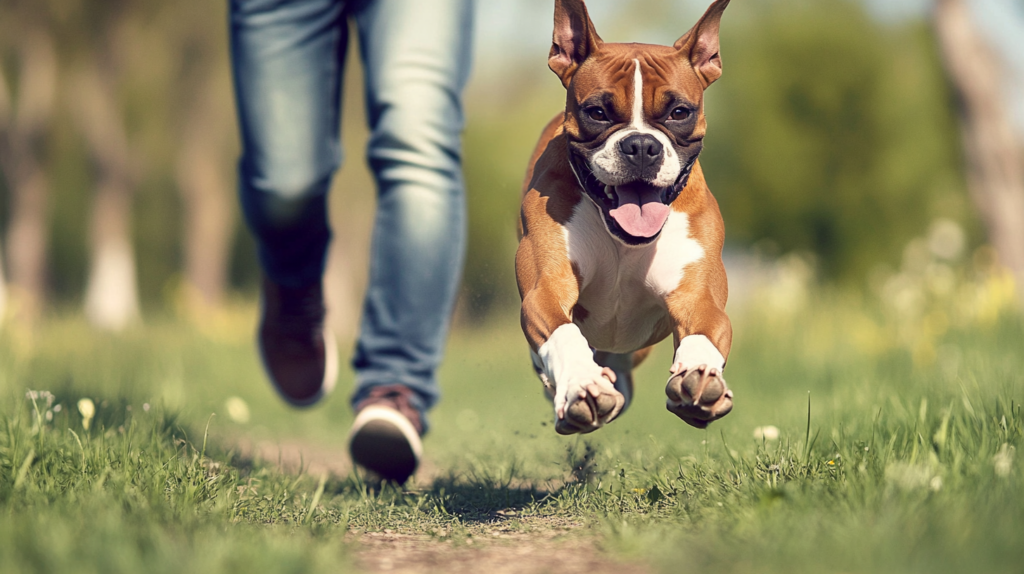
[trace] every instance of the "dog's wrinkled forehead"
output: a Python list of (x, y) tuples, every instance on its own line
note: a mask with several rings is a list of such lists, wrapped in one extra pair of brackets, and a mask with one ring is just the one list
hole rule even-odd
[(580, 66), (569, 87), (576, 105), (573, 112), (578, 112), (588, 104), (599, 102), (622, 121), (628, 124), (636, 110), (636, 96), (640, 95), (642, 112), (645, 119), (650, 120), (658, 117), (666, 112), (665, 108), (684, 100), (697, 108), (701, 104), (704, 88), (689, 61), (679, 56), (679, 52), (674, 47), (640, 44), (604, 44), (599, 51)]

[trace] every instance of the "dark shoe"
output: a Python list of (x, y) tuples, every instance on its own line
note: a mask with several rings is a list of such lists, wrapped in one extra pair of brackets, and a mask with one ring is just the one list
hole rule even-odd
[(357, 415), (349, 436), (350, 453), (354, 462), (377, 475), (384, 480), (390, 480), (402, 484), (416, 471), (422, 452), (421, 434), (423, 429), (420, 412), (411, 404), (413, 391), (402, 385), (379, 386), (371, 390), (369, 396), (356, 406)]
[(338, 370), (337, 348), (332, 333), (324, 327), (325, 311), (321, 282), (316, 282), (303, 288), (286, 288), (264, 278), (262, 293), (262, 310), (257, 342), (264, 368), (271, 382), (283, 399), (294, 406), (304, 407), (315, 404), (333, 389)]

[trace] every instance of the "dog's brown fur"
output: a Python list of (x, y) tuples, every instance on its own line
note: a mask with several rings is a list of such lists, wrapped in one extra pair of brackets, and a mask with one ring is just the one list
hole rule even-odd
[[(599, 38), (581, 0), (556, 0), (556, 27), (549, 65), (567, 88), (566, 110), (546, 125), (530, 160), (523, 188), (516, 270), (522, 305), (521, 326), (532, 349), (537, 352), (558, 327), (571, 323), (585, 325), (588, 311), (578, 304), (583, 277), (568, 257), (564, 229), (578, 203), (587, 201), (568, 158), (570, 141), (582, 146), (599, 146), (630, 117), (633, 95), (630, 89), (635, 59), (643, 63), (643, 109), (645, 118), (661, 118), (679, 97), (693, 103), (698, 111), (693, 130), (682, 141), (655, 121), (650, 122), (681, 146), (700, 146), (707, 130), (702, 92), (722, 74), (718, 47), (718, 25), (728, 0), (717, 0), (695, 26), (672, 46), (605, 43)], [(705, 257), (687, 266), (680, 285), (663, 300), (666, 310), (647, 342), (632, 355), (634, 368), (650, 352), (650, 346), (672, 334), (675, 348), (686, 335), (703, 334), (727, 359), (733, 333), (725, 309), (728, 291), (725, 269), (720, 256), (724, 241), (724, 226), (717, 202), (708, 189), (698, 160), (685, 187), (670, 207), (689, 216), (691, 237), (704, 249)], [(580, 121), (581, 104), (600, 94), (617, 126), (602, 134), (588, 133)]]

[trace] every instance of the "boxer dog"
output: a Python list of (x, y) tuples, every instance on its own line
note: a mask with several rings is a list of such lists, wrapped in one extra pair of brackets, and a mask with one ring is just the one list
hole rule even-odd
[(515, 268), (522, 304), (521, 320), (537, 373), (554, 405), (556, 431), (561, 434), (590, 433), (615, 419), (631, 403), (633, 369), (650, 353), (651, 346), (672, 334), (675, 352), (666, 389), (668, 410), (693, 427), (702, 428), (731, 411), (733, 396), (722, 375), (731, 344), (732, 327), (724, 310), (729, 289), (722, 259), (724, 224), (716, 201), (707, 187), (698, 158), (706, 131), (702, 92), (723, 74), (719, 48), (719, 22), (729, 0), (716, 0), (694, 27), (671, 46), (602, 42), (582, 0), (556, 0), (553, 40), (548, 63), (567, 90), (566, 109), (547, 125), (532, 155), (525, 179)]

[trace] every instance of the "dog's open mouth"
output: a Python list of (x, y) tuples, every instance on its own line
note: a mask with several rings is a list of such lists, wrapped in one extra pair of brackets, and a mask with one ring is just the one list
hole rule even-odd
[(699, 155), (699, 147), (684, 164), (674, 183), (669, 186), (658, 186), (640, 179), (616, 185), (607, 185), (595, 175), (584, 155), (570, 149), (570, 165), (585, 193), (600, 209), (609, 232), (626, 244), (638, 246), (648, 244), (655, 240), (666, 223), (671, 212), (671, 205), (687, 186), (690, 175)]
[(627, 244), (638, 245), (649, 243), (657, 237), (667, 221), (671, 210), (670, 205), (678, 194), (674, 187), (660, 187), (641, 180), (621, 184), (614, 186), (601, 182), (588, 167), (582, 158), (573, 156), (573, 166), (588, 197), (599, 206), (609, 231)]
[(653, 186), (643, 181), (639, 181), (613, 186), (605, 186), (605, 194), (616, 206), (607, 210), (607, 214), (629, 235), (638, 238), (646, 239), (655, 237), (662, 229), (670, 213), (670, 206), (664, 203), (665, 189)]

